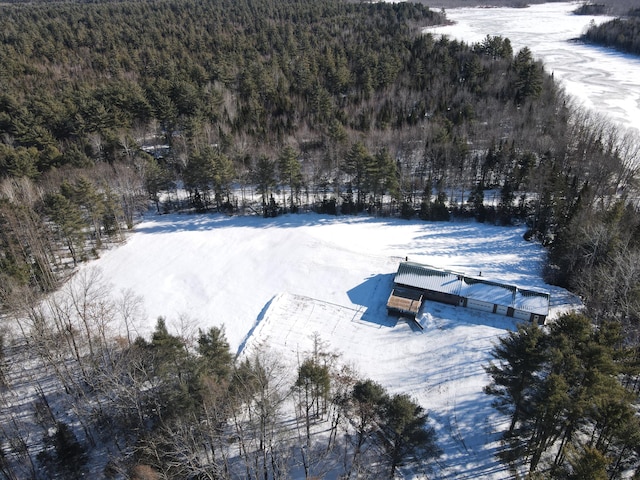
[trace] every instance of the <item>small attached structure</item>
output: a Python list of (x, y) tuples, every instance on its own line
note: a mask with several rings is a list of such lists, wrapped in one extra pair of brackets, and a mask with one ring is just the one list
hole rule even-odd
[[(388, 314), (416, 317), (423, 301), (428, 300), (499, 314), (541, 324), (544, 323), (549, 311), (549, 293), (523, 289), (515, 286), (487, 280), (481, 277), (473, 277), (412, 262), (400, 262), (394, 281), (394, 287), (387, 304)], [(417, 306), (406, 302), (410, 299), (419, 299)]]
[(398, 287), (393, 289), (389, 297), (387, 304), (388, 313), (401, 316), (406, 316), (415, 319), (422, 305), (423, 297), (419, 292), (412, 290)]

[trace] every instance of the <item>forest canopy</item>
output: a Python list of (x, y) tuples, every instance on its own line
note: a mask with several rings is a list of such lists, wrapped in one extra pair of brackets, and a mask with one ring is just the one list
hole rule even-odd
[(617, 18), (596, 26), (592, 25), (588, 30), (581, 38), (585, 41), (613, 48), (626, 53), (630, 53), (636, 55), (640, 55), (640, 9), (637, 8), (630, 11), (628, 15), (622, 18)]
[[(119, 241), (151, 201), (158, 211), (258, 211), (266, 216), (303, 209), (342, 214), (369, 213), (445, 221), (455, 214), (493, 223), (527, 222), (530, 238), (537, 238), (550, 248), (549, 280), (576, 289), (589, 289), (580, 270), (595, 265), (574, 253), (589, 249), (590, 235), (578, 235), (579, 229), (595, 229), (619, 202), (633, 220), (624, 224), (622, 236), (631, 237), (637, 222), (633, 208), (626, 200), (636, 186), (638, 139), (575, 107), (526, 47), (514, 53), (508, 38), (488, 36), (474, 46), (422, 33), (422, 27), (446, 21), (442, 13), (414, 3), (349, 3), (336, 0), (275, 2), (267, 0), (205, 2), (164, 0), (151, 2), (8, 4), (0, 6), (0, 179), (0, 259), (3, 281), (3, 303), (23, 287), (49, 292), (70, 267), (97, 254), (105, 243)], [(188, 193), (186, 203), (175, 194), (178, 184)], [(490, 205), (484, 200), (487, 190), (494, 193)]]
[[(284, 466), (282, 451), (274, 447), (272, 423), (285, 395), (275, 386), (277, 361), (259, 356), (234, 365), (222, 330), (200, 332), (197, 347), (170, 333), (161, 318), (151, 338), (107, 338), (102, 327), (120, 315), (125, 323), (133, 317), (139, 300), (124, 292), (116, 304), (108, 303), (97, 279), (84, 278), (82, 302), (69, 285), (69, 300), (42, 310), (35, 301), (41, 293), (56, 290), (80, 262), (98, 256), (102, 248), (121, 241), (150, 205), (159, 213), (175, 211), (276, 214), (311, 210), (329, 214), (393, 215), (426, 220), (448, 220), (453, 216), (504, 225), (527, 224), (527, 239), (540, 241), (548, 248), (547, 279), (582, 295), (591, 322), (620, 327), (615, 346), (629, 363), (625, 379), (637, 386), (637, 350), (640, 315), (640, 218), (636, 205), (640, 148), (637, 137), (575, 107), (527, 47), (515, 52), (508, 38), (490, 36), (472, 45), (422, 33), (424, 27), (446, 21), (444, 14), (415, 3), (352, 3), (335, 0), (161, 0), (86, 2), (0, 4), (0, 305), (3, 312), (22, 311), (32, 325), (22, 341), (54, 375), (89, 444), (98, 444), (104, 430), (117, 440), (113, 450), (125, 453), (113, 463), (126, 470), (130, 460), (186, 478), (221, 478), (229, 467), (224, 450), (233, 440), (249, 446), (241, 456), (250, 478), (272, 474)], [(301, 424), (308, 433), (319, 417), (333, 422), (326, 449), (335, 447), (338, 425), (349, 417), (359, 420), (345, 427), (355, 446), (344, 445), (346, 475), (382, 468), (392, 475), (401, 464), (438, 457), (433, 431), (425, 429), (427, 414), (406, 395), (389, 395), (382, 387), (316, 355), (303, 361), (293, 390)], [(51, 478), (80, 475), (89, 451), (48, 406), (44, 392), (34, 409), (45, 432), (41, 457), (32, 457), (15, 422), (15, 451), (0, 450), (0, 468), (16, 477), (35, 473), (37, 465), (46, 465)], [(495, 382), (489, 393), (512, 401), (513, 430), (526, 427), (519, 439), (536, 432), (532, 412), (523, 412), (509, 385)], [(560, 431), (569, 445), (581, 421), (599, 421), (594, 415), (578, 415), (563, 402), (557, 411), (577, 421)], [(522, 374), (540, 381), (539, 368), (558, 369), (552, 343), (545, 358)], [(558, 438), (550, 434), (532, 454), (535, 468), (541, 455)], [(512, 367), (497, 351), (494, 380)], [(84, 301), (101, 308), (78, 309), (85, 317), (68, 310)], [(368, 458), (363, 445), (374, 445), (377, 458)], [(504, 453), (518, 455), (519, 444)], [(198, 460), (206, 443), (206, 460)]]
[[(474, 46), (422, 33), (422, 27), (446, 21), (442, 13), (414, 3), (349, 3), (336, 0), (275, 2), (267, 0), (204, 2), (153, 1), (0, 5), (0, 179), (0, 257), (4, 303), (24, 287), (49, 292), (70, 267), (97, 254), (105, 243), (119, 241), (151, 201), (158, 211), (259, 211), (266, 216), (303, 209), (346, 214), (366, 212), (443, 221), (456, 214), (494, 223), (528, 222), (530, 237), (542, 240), (550, 249), (549, 280), (577, 289), (575, 273), (586, 266), (573, 253), (583, 248), (576, 231), (601, 218), (634, 187), (638, 153), (636, 138), (573, 106), (527, 47), (514, 53), (508, 38), (488, 36)], [(179, 184), (189, 194), (185, 203), (175, 192)], [(493, 191), (491, 205), (484, 200), (486, 191)], [(632, 231), (637, 221), (624, 224)]]

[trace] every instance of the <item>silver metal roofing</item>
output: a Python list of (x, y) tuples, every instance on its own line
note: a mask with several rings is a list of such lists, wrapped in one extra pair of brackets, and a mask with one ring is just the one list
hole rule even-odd
[(401, 262), (394, 279), (394, 283), (418, 289), (433, 291), (491, 303), (541, 315), (548, 315), (549, 309), (549, 293), (522, 289), (515, 286), (492, 281), (482, 278), (470, 277), (460, 274), (413, 262)]
[(459, 295), (461, 285), (459, 275), (449, 272), (432, 268), (427, 266), (412, 262), (401, 262), (394, 280), (396, 284), (427, 290), (435, 291), (448, 294)]

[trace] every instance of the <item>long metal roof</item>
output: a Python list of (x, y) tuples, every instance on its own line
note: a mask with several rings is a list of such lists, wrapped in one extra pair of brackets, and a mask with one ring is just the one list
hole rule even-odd
[(454, 295), (469, 299), (479, 300), (541, 315), (548, 315), (549, 309), (549, 293), (523, 289), (521, 289), (513, 285), (505, 284), (482, 278), (468, 277), (463, 274), (445, 270), (413, 262), (406, 261), (400, 263), (394, 279), (394, 284), (425, 290)]
[(412, 262), (401, 262), (394, 280), (396, 284), (427, 290), (435, 291), (448, 294), (459, 295), (461, 285), (459, 275), (449, 272), (432, 268), (427, 266)]

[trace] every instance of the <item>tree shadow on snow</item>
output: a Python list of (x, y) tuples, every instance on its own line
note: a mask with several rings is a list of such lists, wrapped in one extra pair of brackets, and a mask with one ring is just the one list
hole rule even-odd
[(389, 218), (364, 216), (335, 216), (314, 213), (288, 214), (273, 218), (265, 218), (259, 215), (229, 215), (213, 212), (209, 213), (175, 213), (164, 215), (147, 215), (142, 222), (135, 227), (136, 232), (147, 234), (155, 234), (193, 231), (207, 231), (222, 228), (254, 228), (258, 229), (277, 228), (295, 228), (305, 226), (312, 226), (351, 222), (358, 223), (370, 223), (378, 225), (397, 225), (402, 223), (397, 219)]
[(435, 423), (439, 447), (443, 450), (444, 455), (436, 467), (438, 478), (449, 480), (460, 478), (476, 478), (507, 477), (508, 469), (498, 461), (496, 455), (498, 451), (503, 419), (491, 405), (491, 398), (477, 397), (459, 401), (454, 394), (445, 410), (429, 412), (431, 421)]

